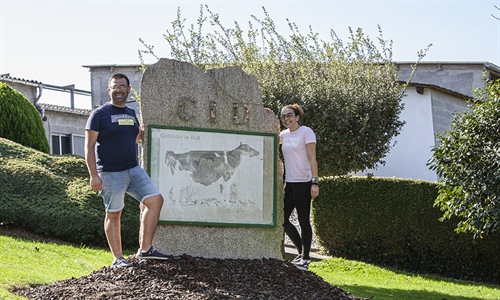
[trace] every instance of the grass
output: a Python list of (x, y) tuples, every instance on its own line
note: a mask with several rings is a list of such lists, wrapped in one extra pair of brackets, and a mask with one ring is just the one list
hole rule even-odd
[(53, 243), (42, 242), (33, 240), (0, 235), (0, 299), (24, 299), (15, 296), (9, 292), (9, 290), (23, 288), (27, 288), (31, 286), (42, 285), (74, 277), (78, 277), (89, 274), (94, 270), (109, 264), (111, 258), (108, 250), (98, 249)]
[[(500, 287), (477, 283), (451, 280), (433, 276), (414, 275), (390, 270), (363, 263), (337, 258), (330, 258), (311, 264), (310, 270), (320, 276), (326, 281), (347, 291), (359, 297), (367, 297), (375, 300), (390, 299), (404, 300), (433, 299), (459, 300), (476, 299), (500, 299)], [(24, 298), (16, 296), (10, 292), (14, 289), (25, 288), (32, 286), (48, 284), (70, 278), (88, 275), (94, 270), (107, 266), (112, 259), (108, 249), (100, 249), (76, 246), (51, 242), (42, 242), (35, 239), (0, 235), (0, 299), (8, 299), (19, 300)]]
[(341, 258), (328, 258), (321, 261), (310, 264), (310, 270), (320, 276), (327, 282), (351, 293), (356, 296), (368, 298), (376, 300), (387, 300), (391, 299), (404, 300), (418, 300), (422, 299), (451, 300), (490, 299), (500, 299), (500, 286), (448, 279), (436, 276), (426, 275), (419, 275), (391, 270), (360, 262), (346, 260)]

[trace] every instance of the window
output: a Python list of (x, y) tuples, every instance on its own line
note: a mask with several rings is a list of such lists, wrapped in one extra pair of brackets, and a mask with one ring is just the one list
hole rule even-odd
[(78, 155), (84, 157), (84, 147), (85, 139), (83, 135), (70, 134), (66, 134), (52, 133), (52, 154), (61, 155), (67, 154), (71, 154)]
[(52, 137), (52, 153), (55, 154), (61, 155), (66, 154), (72, 154), (71, 149), (72, 151), (71, 142), (71, 135), (53, 134)]
[(73, 135), (73, 144), (72, 150), (73, 148), (73, 154), (78, 155), (84, 157), (85, 138), (83, 135)]

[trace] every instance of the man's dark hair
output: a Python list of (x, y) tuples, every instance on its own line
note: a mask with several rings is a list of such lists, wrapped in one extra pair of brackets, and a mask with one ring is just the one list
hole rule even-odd
[(109, 78), (108, 83), (109, 86), (109, 82), (110, 83), (112, 79), (122, 79), (122, 78), (126, 79), (128, 87), (130, 84), (130, 82), (128, 78), (125, 74), (119, 73), (117, 73), (113, 75)]

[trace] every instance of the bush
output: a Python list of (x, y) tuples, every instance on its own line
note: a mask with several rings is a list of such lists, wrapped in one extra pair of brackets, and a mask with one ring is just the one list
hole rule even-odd
[(459, 219), (453, 219), (440, 223), (441, 212), (432, 205), (437, 197), (438, 187), (436, 183), (414, 180), (355, 177), (341, 178), (328, 177), (321, 180), (322, 195), (313, 201), (313, 221), (316, 234), (321, 245), (328, 251), (330, 255), (382, 265), (412, 272), (429, 273), (462, 279), (500, 283), (500, 251), (498, 247), (499, 237), (489, 236), (481, 240), (473, 239), (472, 234), (457, 234), (454, 229)]
[[(56, 237), (72, 243), (99, 246), (108, 246), (103, 228), (104, 210), (101, 197), (89, 188), (88, 175), (84, 159), (77, 156), (52, 156), (23, 146), (8, 140), (0, 138), (0, 204), (0, 221), (25, 227), (39, 234), (49, 237)], [(139, 219), (139, 207), (136, 201), (127, 195), (126, 208), (121, 215), (123, 247), (136, 247), (138, 243)]]
[(49, 146), (48, 141), (45, 135), (45, 131), (39, 114), (34, 105), (20, 93), (6, 84), (0, 82), (0, 137), (2, 137), (49, 154)]
[(499, 135), (500, 131), (500, 80), (487, 82), (485, 88), (475, 90), (476, 98), (469, 105), (470, 110), (455, 115), (450, 130), (437, 135), (437, 146), (433, 148), (433, 156), (429, 161), (431, 170), (435, 170), (440, 179), (441, 186), (436, 204), (443, 212), (443, 220), (457, 215), (463, 219), (456, 226), (457, 232), (471, 232), (477, 237), (493, 233), (500, 233), (500, 157), (499, 153), (500, 143)]
[[(223, 24), (218, 14), (211, 11), (207, 5), (200, 5), (200, 14), (196, 24), (187, 25), (178, 8), (177, 19), (171, 22), (172, 27), (163, 35), (171, 50), (170, 56), (174, 59), (191, 63), (196, 66), (209, 69), (231, 66), (237, 66), (256, 78), (261, 89), (264, 106), (273, 110), (277, 116), (285, 104), (299, 103), (305, 111), (303, 123), (312, 128), (318, 138), (317, 157), (319, 168), (323, 174), (340, 175), (372, 168), (381, 163), (391, 148), (391, 140), (399, 134), (404, 123), (399, 118), (403, 106), (401, 101), (404, 95), (398, 82), (398, 71), (392, 60), (392, 41), (385, 40), (379, 26), (379, 35), (374, 41), (359, 28), (355, 30), (349, 28), (349, 38), (344, 41), (331, 29), (328, 39), (324, 40), (310, 28), (304, 34), (295, 23), (287, 20), (289, 31), (286, 35), (278, 32), (274, 21), (263, 6), (264, 19), (253, 16), (246, 33), (236, 21), (230, 28)], [(146, 49), (138, 51), (142, 62), (142, 54), (151, 55), (158, 59), (153, 47), (140, 39)], [(424, 57), (427, 50), (418, 51), (418, 62)]]

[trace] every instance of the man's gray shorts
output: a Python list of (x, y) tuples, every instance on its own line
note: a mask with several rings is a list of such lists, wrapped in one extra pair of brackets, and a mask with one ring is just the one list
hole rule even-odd
[(124, 207), (124, 201), (125, 193), (127, 193), (142, 203), (146, 199), (153, 196), (160, 195), (160, 193), (149, 176), (139, 165), (135, 167), (124, 171), (114, 172), (102, 172), (98, 174), (102, 180), (102, 190), (100, 194), (103, 199), (106, 212), (114, 212), (121, 211)]

